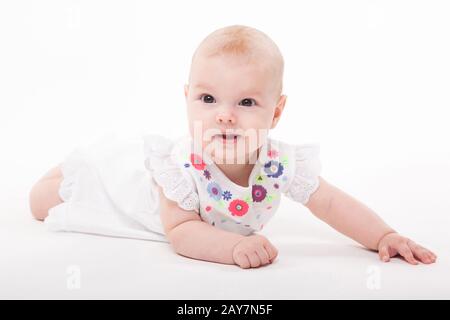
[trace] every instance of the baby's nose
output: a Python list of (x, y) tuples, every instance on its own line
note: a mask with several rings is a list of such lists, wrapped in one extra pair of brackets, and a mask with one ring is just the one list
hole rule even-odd
[(219, 113), (216, 117), (216, 122), (219, 124), (227, 124), (225, 125), (231, 124), (235, 124), (236, 122), (235, 116), (228, 112), (224, 112), (226, 113)]

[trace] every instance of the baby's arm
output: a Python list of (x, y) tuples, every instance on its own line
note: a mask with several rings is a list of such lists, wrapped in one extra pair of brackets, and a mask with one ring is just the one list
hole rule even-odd
[(319, 188), (311, 196), (306, 206), (320, 219), (324, 221), (338, 231), (351, 238), (370, 249), (378, 251), (381, 259), (388, 261), (391, 256), (395, 256), (398, 253), (404, 257), (407, 261), (413, 264), (417, 264), (415, 257), (426, 263), (430, 263), (435, 261), (436, 255), (430, 251), (418, 245), (411, 240), (401, 236), (393, 229), (389, 226), (372, 210), (362, 203), (325, 181), (323, 178), (319, 177)]
[(243, 268), (258, 267), (272, 262), (276, 257), (277, 251), (264, 236), (259, 235), (244, 236), (242, 235), (225, 231), (204, 222), (196, 212), (183, 210), (174, 202), (165, 197), (160, 187), (159, 187), (161, 219), (165, 233), (175, 252), (186, 257), (225, 264), (236, 264)]

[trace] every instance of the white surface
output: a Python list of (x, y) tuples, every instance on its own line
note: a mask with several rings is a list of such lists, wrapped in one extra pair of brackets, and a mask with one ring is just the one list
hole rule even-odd
[[(2, 156), (0, 166), (0, 298), (63, 298), (312, 298), (449, 298), (450, 191), (449, 105), (450, 43), (448, 39), (450, 5), (448, 1), (276, 1), (238, 1), (215, 2), (212, 9), (210, 1), (62, 1), (4, 1), (0, 3), (0, 136)], [(253, 26), (267, 33), (279, 46), (285, 58), (285, 92), (288, 97), (285, 110), (273, 137), (295, 143), (320, 142), (324, 177), (372, 207), (395, 228), (438, 254), (438, 262), (431, 266), (411, 266), (399, 260), (383, 265), (374, 253), (360, 249), (306, 212), (298, 213), (301, 207), (284, 200), (278, 213), (264, 231), (281, 251), (276, 263), (263, 269), (247, 270), (176, 257), (165, 244), (73, 234), (54, 234), (46, 232), (43, 225), (31, 220), (27, 203), (27, 193), (35, 181), (76, 146), (112, 130), (134, 133), (148, 132), (177, 137), (187, 129), (183, 90), (188, 74), (190, 59), (198, 43), (208, 34), (217, 28), (236, 23)], [(67, 268), (72, 265), (80, 266), (81, 289), (67, 290)], [(372, 265), (380, 268), (380, 290), (370, 290), (366, 286)], [(257, 7), (258, 14), (248, 14)]]
[[(184, 258), (173, 253), (167, 244), (147, 241), (116, 238), (82, 234), (48, 232), (42, 223), (32, 220), (29, 214), (25, 198), (18, 197), (2, 203), (0, 219), (0, 244), (2, 260), (0, 267), (0, 298), (140, 298), (163, 299), (231, 299), (372, 298), (450, 298), (449, 214), (449, 200), (444, 198), (445, 192), (428, 189), (423, 190), (401, 178), (403, 172), (397, 169), (395, 173), (386, 170), (376, 178), (360, 177), (367, 183), (361, 183), (354, 193), (359, 194), (385, 213), (381, 215), (398, 230), (437, 253), (438, 259), (436, 264), (412, 266), (400, 259), (394, 259), (388, 264), (380, 262), (376, 253), (363, 249), (354, 242), (336, 232), (310, 214), (308, 210), (285, 198), (277, 214), (263, 233), (279, 248), (279, 256), (274, 264), (259, 269), (243, 270), (235, 266), (223, 265)], [(80, 289), (69, 289), (67, 282), (71, 279), (71, 265), (80, 269)], [(443, 169), (436, 167), (429, 177), (429, 183), (438, 183), (449, 176), (436, 174)], [(390, 176), (395, 182), (381, 191), (379, 184)]]

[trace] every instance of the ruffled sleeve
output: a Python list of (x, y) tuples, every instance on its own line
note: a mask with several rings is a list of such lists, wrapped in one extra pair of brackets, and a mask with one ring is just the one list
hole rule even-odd
[(155, 135), (144, 135), (144, 141), (145, 167), (148, 169), (155, 182), (162, 188), (165, 196), (178, 204), (180, 208), (188, 211), (193, 210), (199, 213), (199, 198), (195, 184), (189, 174), (183, 170), (177, 159), (177, 153), (175, 152), (175, 142), (161, 136)]
[(295, 145), (291, 146), (291, 155), (292, 163), (291, 167), (290, 178), (283, 193), (289, 198), (297, 202), (299, 202), (305, 205), (308, 201), (311, 195), (316, 191), (319, 186), (319, 177), (321, 170), (321, 164), (319, 156), (320, 150), (320, 146), (316, 144), (306, 144), (302, 145)]

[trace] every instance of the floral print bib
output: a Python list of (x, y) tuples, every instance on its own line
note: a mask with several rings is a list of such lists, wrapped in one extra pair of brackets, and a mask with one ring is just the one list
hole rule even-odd
[(269, 138), (261, 147), (259, 156), (250, 174), (247, 187), (238, 185), (231, 181), (208, 156), (194, 153), (193, 143), (191, 137), (184, 137), (172, 145), (168, 145), (154, 148), (155, 143), (162, 144), (172, 144), (166, 140), (153, 141), (149, 144), (154, 146), (147, 151), (149, 156), (147, 166), (158, 184), (162, 186), (166, 196), (179, 203), (180, 207), (198, 212), (204, 221), (214, 226), (227, 231), (248, 235), (263, 229), (279, 207), (282, 193), (294, 200), (305, 204), (309, 197), (318, 187), (318, 175), (320, 171), (320, 163), (318, 157), (318, 145), (292, 145)]

